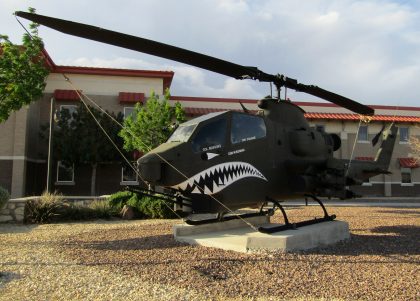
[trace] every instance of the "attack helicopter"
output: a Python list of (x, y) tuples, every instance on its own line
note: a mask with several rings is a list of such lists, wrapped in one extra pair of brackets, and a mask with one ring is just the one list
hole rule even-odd
[[(382, 135), (381, 145), (373, 162), (334, 158), (333, 153), (341, 147), (340, 136), (311, 127), (305, 118), (303, 109), (289, 101), (280, 99), (280, 89), (284, 87), (316, 96), (362, 115), (374, 115), (373, 109), (355, 101), (313, 85), (306, 85), (280, 74), (268, 74), (255, 67), (244, 66), (192, 51), (150, 40), (93, 26), (26, 12), (16, 12), (16, 15), (65, 33), (153, 55), (198, 67), (240, 80), (249, 79), (272, 83), (277, 88), (277, 98), (267, 97), (258, 102), (259, 111), (255, 114), (250, 112), (241, 104), (243, 110), (215, 112), (192, 119), (179, 125), (167, 141), (138, 159), (138, 168), (142, 178), (152, 185), (166, 188), (167, 193), (161, 193), (160, 197), (181, 205), (190, 207), (193, 213), (219, 213), (217, 218), (203, 221), (187, 220), (191, 225), (229, 220), (239, 216), (225, 216), (229, 211), (247, 207), (262, 207), (268, 203), (273, 204), (272, 210), (261, 210), (256, 214), (272, 214), (274, 209), (281, 209), (286, 225), (268, 228), (261, 227), (259, 231), (268, 233), (331, 220), (336, 217), (327, 213), (320, 197), (345, 199), (355, 197), (350, 187), (361, 184), (371, 177), (381, 174), (387, 174), (398, 128), (392, 123), (387, 130), (382, 129), (374, 139), (375, 144)], [(280, 201), (308, 197), (321, 204), (325, 217), (294, 224), (290, 223)], [(142, 194), (155, 195), (149, 191), (138, 189)], [(251, 216), (247, 214), (238, 217)]]

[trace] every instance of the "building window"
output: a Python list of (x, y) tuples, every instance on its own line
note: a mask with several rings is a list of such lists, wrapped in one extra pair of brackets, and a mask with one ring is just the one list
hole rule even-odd
[(359, 129), (357, 139), (358, 142), (368, 142), (368, 127), (367, 125), (363, 125), (359, 127)]
[[(122, 173), (121, 184), (129, 185), (132, 184), (138, 184), (138, 176), (136, 170), (135, 170), (130, 166), (123, 166), (122, 169)], [(132, 162), (132, 165), (135, 169), (136, 167), (135, 162)]]
[(411, 168), (401, 168), (401, 183), (404, 184), (412, 184), (411, 173)]
[(58, 161), (57, 164), (57, 183), (63, 184), (64, 183), (74, 183), (74, 164), (70, 165), (66, 165), (64, 164), (60, 161)]
[(70, 123), (73, 119), (73, 113), (77, 112), (77, 106), (75, 105), (61, 105), (59, 114), (69, 114), (68, 122), (70, 125)]
[(132, 116), (135, 111), (135, 107), (124, 107), (124, 119), (128, 117)]
[(399, 142), (402, 143), (408, 143), (409, 141), (409, 128), (407, 127), (399, 127), (400, 138)]
[(325, 132), (325, 125), (317, 124), (315, 126), (316, 131), (321, 132)]

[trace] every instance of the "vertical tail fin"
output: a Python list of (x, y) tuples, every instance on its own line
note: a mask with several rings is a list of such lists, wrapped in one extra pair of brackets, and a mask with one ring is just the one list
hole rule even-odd
[(382, 141), (380, 148), (377, 153), (375, 159), (375, 163), (377, 163), (378, 167), (383, 170), (388, 170), (389, 165), (392, 155), (397, 135), (398, 127), (397, 128), (393, 122), (390, 127), (382, 133), (383, 140)]

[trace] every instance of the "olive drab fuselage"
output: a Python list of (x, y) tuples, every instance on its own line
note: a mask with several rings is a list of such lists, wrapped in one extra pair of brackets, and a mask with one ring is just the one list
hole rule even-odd
[(222, 212), (227, 210), (221, 203), (230, 209), (259, 206), (268, 198), (281, 200), (301, 197), (306, 194), (343, 198), (351, 196), (351, 192), (345, 189), (349, 182), (345, 177), (346, 160), (334, 159), (332, 153), (340, 147), (340, 137), (326, 133), (321, 129), (310, 127), (301, 108), (287, 101), (278, 101), (274, 99), (264, 99), (259, 102), (260, 111), (256, 114), (242, 112), (228, 111), (208, 114), (189, 121), (181, 125), (169, 140), (139, 159), (138, 163), (140, 173), (144, 179), (154, 185), (162, 186), (192, 198), (193, 212)]

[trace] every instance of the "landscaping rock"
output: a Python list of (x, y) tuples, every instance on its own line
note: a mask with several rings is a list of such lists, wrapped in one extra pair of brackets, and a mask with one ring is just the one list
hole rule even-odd
[(123, 209), (121, 211), (121, 217), (124, 219), (129, 220), (134, 219), (135, 215), (135, 212), (133, 207), (128, 205), (124, 205)]
[(13, 221), (13, 218), (9, 215), (1, 215), (0, 218), (0, 222), (6, 222)]

